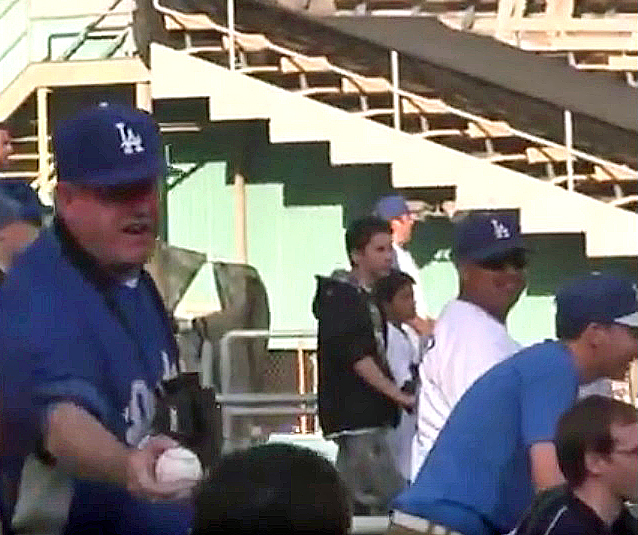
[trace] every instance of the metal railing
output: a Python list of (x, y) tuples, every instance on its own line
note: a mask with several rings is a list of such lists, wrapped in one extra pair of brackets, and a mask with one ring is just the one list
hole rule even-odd
[[(105, 20), (107, 19), (124, 0), (114, 0), (107, 10), (102, 13), (77, 34), (76, 38), (59, 57), (58, 60), (64, 61), (70, 59), (73, 54), (85, 43), (91, 33)], [(130, 25), (120, 29), (122, 32), (114, 36), (117, 42), (123, 43), (130, 30)]]
[[(565, 133), (566, 144), (559, 143), (516, 129), (507, 124), (502, 125), (510, 135), (547, 148), (559, 149), (567, 153), (567, 184), (570, 191), (574, 190), (573, 162), (575, 158), (606, 169), (614, 169), (625, 175), (629, 174), (638, 180), (638, 171), (617, 163), (574, 149), (570, 142), (573, 130), (570, 110), (564, 110), (564, 124), (560, 127)], [(418, 105), (418, 103), (429, 104), (432, 99), (398, 88), (399, 72), (399, 57), (398, 52), (393, 50), (390, 54), (390, 63), (392, 67), (392, 81), (387, 90), (392, 94), (394, 117), (400, 116), (401, 112), (399, 108), (401, 97)], [(228, 51), (230, 68), (233, 69), (235, 52), (235, 41), (249, 35), (224, 26), (217, 23), (208, 17), (211, 29), (229, 38), (231, 46)], [(489, 126), (494, 121), (454, 107), (440, 100), (440, 105), (445, 112), (455, 116), (480, 125)], [(304, 55), (273, 43), (265, 38), (267, 49), (277, 54), (302, 61), (313, 60), (312, 56)], [(328, 70), (342, 77), (364, 85), (367, 77), (334, 65), (328, 62), (326, 66)], [(161, 5), (158, 0), (153, 0), (153, 4), (157, 11), (177, 21), (189, 16)], [(395, 127), (400, 126), (395, 122)]]
[[(239, 329), (226, 332), (220, 341), (220, 374), (221, 390), (217, 397), (222, 413), (222, 437), (225, 444), (230, 444), (232, 440), (231, 433), (232, 417), (240, 415), (245, 416), (315, 416), (317, 408), (316, 380), (312, 386), (311, 391), (307, 393), (304, 385), (298, 393), (231, 393), (231, 374), (232, 358), (231, 345), (233, 341), (278, 338), (285, 338), (298, 340), (316, 338), (316, 332), (303, 330), (295, 331), (272, 331), (265, 329)], [(207, 351), (202, 353), (200, 381), (203, 387), (208, 388), (213, 387), (213, 351)], [(301, 385), (306, 384), (300, 379), (306, 375), (301, 362), (298, 371)]]

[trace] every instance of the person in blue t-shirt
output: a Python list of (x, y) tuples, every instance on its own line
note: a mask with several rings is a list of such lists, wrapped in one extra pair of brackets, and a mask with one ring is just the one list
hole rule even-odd
[(101, 105), (60, 124), (53, 139), (58, 174), (55, 221), (15, 262), (0, 290), (0, 363), (3, 497), (2, 512), (16, 532), (128, 534), (187, 534), (193, 513), (184, 500), (190, 493), (195, 481), (161, 482), (155, 479), (154, 465), (161, 452), (178, 444), (166, 437), (151, 436), (157, 390), (161, 382), (177, 375), (177, 352), (169, 321), (154, 283), (143, 267), (154, 246), (158, 224), (157, 182), (166, 171), (158, 126), (147, 113), (116, 105)]
[(582, 277), (565, 286), (557, 295), (556, 330), (559, 341), (547, 341), (522, 350), (492, 368), (474, 383), (456, 405), (412, 485), (397, 498), (394, 504), (390, 533), (460, 533), (464, 535), (488, 535), (509, 533), (532, 501), (535, 492), (564, 482), (552, 440), (559, 417), (576, 401), (579, 385), (603, 377), (623, 379), (630, 364), (638, 356), (638, 317), (635, 287), (630, 281), (613, 275), (599, 274)]

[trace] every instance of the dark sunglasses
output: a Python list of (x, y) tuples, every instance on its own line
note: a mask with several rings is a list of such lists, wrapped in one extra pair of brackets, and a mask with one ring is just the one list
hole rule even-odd
[(526, 252), (523, 250), (518, 250), (501, 255), (490, 257), (477, 263), (482, 268), (494, 271), (499, 271), (504, 269), (509, 266), (513, 267), (516, 269), (524, 269), (528, 263)]

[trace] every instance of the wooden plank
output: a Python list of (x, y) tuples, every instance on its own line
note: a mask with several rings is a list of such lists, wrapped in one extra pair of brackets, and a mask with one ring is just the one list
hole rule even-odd
[(459, 129), (450, 128), (448, 129), (435, 129), (429, 130), (415, 134), (416, 136), (427, 139), (436, 137), (449, 136), (461, 136), (463, 133), (463, 131)]
[(257, 66), (253, 66), (241, 67), (236, 70), (239, 72), (246, 74), (273, 73), (277, 73), (280, 72), (278, 66), (266, 65), (261, 65)]
[(597, 34), (601, 35), (608, 34), (634, 34), (638, 32), (638, 16), (632, 15), (614, 16), (595, 18), (571, 18), (558, 21), (550, 17), (545, 16), (531, 17), (525, 17), (508, 21), (506, 30), (512, 32), (530, 32), (555, 33), (557, 30), (563, 33), (570, 33)]
[(341, 94), (341, 88), (337, 87), (329, 86), (317, 86), (308, 88), (296, 90), (292, 90), (292, 92), (305, 96), (322, 95)]
[(179, 14), (170, 15), (164, 15), (164, 25), (167, 30), (176, 30), (180, 31), (189, 30), (206, 30), (215, 29), (209, 17), (204, 14)]
[(605, 182), (610, 180), (617, 181), (633, 181), (638, 180), (638, 172), (630, 168), (626, 167), (621, 168), (609, 166), (610, 167), (603, 167), (599, 165), (595, 165), (592, 178), (600, 182)]
[[(258, 52), (269, 49), (272, 45), (268, 38), (262, 34), (236, 34), (235, 38), (236, 44), (240, 48), (245, 52)], [(227, 36), (222, 36), (222, 45), (226, 50), (230, 48), (230, 38)]]
[(391, 92), (393, 88), (389, 81), (381, 77), (350, 78), (344, 77), (342, 80), (342, 91), (345, 93), (382, 93)]
[(286, 73), (319, 72), (332, 71), (332, 66), (326, 56), (306, 57), (287, 57), (285, 56), (280, 59), (280, 68), (281, 72)]
[(525, 151), (527, 160), (531, 164), (552, 162), (563, 161), (567, 161), (567, 150), (563, 148), (553, 147), (528, 147)]
[(494, 154), (486, 157), (485, 159), (491, 162), (495, 163), (511, 161), (523, 161), (527, 159), (526, 155), (522, 153), (515, 153), (513, 154)]
[(614, 36), (604, 36), (584, 35), (567, 35), (552, 37), (546, 35), (540, 36), (544, 41), (548, 40), (547, 44), (543, 43), (534, 43), (528, 35), (521, 38), (521, 49), (543, 52), (597, 51), (621, 51), (634, 52), (638, 51), (638, 37)]
[(638, 71), (638, 56), (634, 55), (610, 55), (608, 58), (608, 64), (611, 69), (615, 70)]
[(497, 137), (512, 137), (511, 129), (507, 122), (503, 121), (490, 121), (488, 122), (470, 122), (466, 131), (466, 135), (471, 138), (476, 139), (490, 137), (490, 138)]
[(420, 98), (410, 99), (405, 97), (401, 99), (402, 112), (405, 114), (439, 114), (448, 113), (448, 110), (444, 102), (439, 99), (427, 98)]

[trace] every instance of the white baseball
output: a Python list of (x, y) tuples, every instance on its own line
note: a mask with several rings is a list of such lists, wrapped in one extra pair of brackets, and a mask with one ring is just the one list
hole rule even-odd
[(165, 450), (157, 460), (155, 466), (155, 473), (157, 481), (162, 482), (172, 482), (184, 479), (195, 480), (200, 480), (203, 476), (203, 472), (201, 463), (196, 454), (187, 448), (180, 447), (176, 447)]

